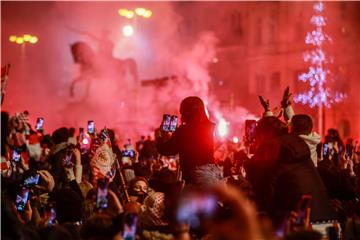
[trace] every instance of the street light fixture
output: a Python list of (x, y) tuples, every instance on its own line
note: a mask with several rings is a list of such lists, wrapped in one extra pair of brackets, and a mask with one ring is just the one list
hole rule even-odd
[(150, 18), (152, 15), (152, 11), (149, 10), (144, 8), (135, 8), (135, 10), (134, 11), (123, 8), (118, 10), (119, 15), (126, 18), (131, 19), (135, 17), (135, 14), (144, 18)]
[(10, 35), (9, 37), (9, 41), (13, 43), (19, 44), (19, 45), (27, 43), (27, 42), (32, 44), (36, 44), (38, 41), (38, 37), (30, 34), (25, 34), (22, 36)]

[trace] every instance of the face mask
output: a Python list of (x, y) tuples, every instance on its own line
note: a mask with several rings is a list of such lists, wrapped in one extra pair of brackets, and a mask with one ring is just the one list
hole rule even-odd
[(137, 199), (138, 197), (137, 201), (140, 203), (143, 203), (145, 198), (146, 198), (147, 195), (148, 194), (142, 191), (138, 191), (140, 192), (137, 192)]

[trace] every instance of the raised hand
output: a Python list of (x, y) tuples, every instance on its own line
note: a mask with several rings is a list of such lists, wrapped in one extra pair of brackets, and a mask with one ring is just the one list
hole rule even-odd
[(266, 100), (261, 96), (259, 96), (259, 98), (260, 102), (263, 107), (265, 112), (268, 111), (270, 111), (270, 104), (268, 99)]
[(50, 192), (53, 190), (53, 189), (55, 185), (54, 179), (53, 177), (48, 171), (44, 170), (39, 170), (38, 173), (39, 173), (41, 177), (44, 181), (46, 185), (46, 187), (49, 193)]
[(284, 108), (291, 104), (290, 99), (290, 98), (292, 94), (291, 92), (290, 94), (290, 90), (289, 85), (285, 90), (283, 94), (283, 96), (281, 102), (281, 106)]

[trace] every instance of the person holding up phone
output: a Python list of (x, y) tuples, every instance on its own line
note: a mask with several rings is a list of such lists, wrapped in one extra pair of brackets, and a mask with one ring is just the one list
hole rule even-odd
[[(168, 156), (179, 154), (180, 166), (183, 178), (187, 184), (195, 184), (202, 185), (211, 184), (215, 182), (221, 181), (223, 177), (221, 168), (214, 164), (214, 141), (213, 137), (215, 124), (209, 121), (205, 111), (205, 107), (203, 101), (198, 97), (192, 96), (186, 98), (182, 101), (180, 106), (181, 124), (174, 133), (170, 133), (164, 130), (164, 123), (156, 133), (157, 141), (157, 149), (160, 154)], [(171, 117), (169, 121), (169, 128), (170, 130)]]

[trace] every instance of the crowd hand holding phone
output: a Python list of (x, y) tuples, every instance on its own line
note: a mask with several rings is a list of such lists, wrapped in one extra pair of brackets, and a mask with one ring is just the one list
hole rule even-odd
[(112, 213), (116, 214), (120, 214), (124, 211), (123, 207), (120, 202), (120, 201), (116, 195), (112, 190), (108, 189), (109, 209), (110, 209)]
[(46, 170), (39, 170), (38, 172), (43, 180), (45, 184), (46, 190), (51, 193), (54, 188), (55, 184), (53, 176)]
[(44, 218), (42, 220), (42, 227), (46, 227), (50, 226), (55, 225), (56, 221), (56, 203), (54, 202), (47, 202), (45, 209)]
[(163, 114), (163, 119), (160, 128), (162, 135), (162, 137), (171, 136), (171, 133), (175, 132), (177, 128), (178, 122), (178, 117), (174, 115), (167, 114)]
[(14, 204), (13, 208), (14, 206), (15, 211), (14, 211), (19, 221), (23, 223), (23, 224), (31, 221), (33, 215), (33, 211), (30, 202), (30, 200), (27, 200), (26, 205), (25, 203), (24, 211), (21, 212), (17, 210), (15, 204)]
[(311, 209), (309, 208), (308, 207), (305, 211), (305, 216), (302, 218), (301, 219), (300, 223), (298, 222), (297, 221), (299, 217), (299, 212), (294, 211), (290, 212), (289, 216), (287, 219), (286, 223), (285, 232), (284, 234), (286, 235), (292, 232), (304, 231), (308, 231), (311, 230), (310, 217)]
[[(10, 163), (11, 174), (14, 174), (24, 172), (28, 170), (29, 168), (30, 167), (26, 164), (25, 163), (24, 159), (21, 155), (21, 152), (18, 152), (17, 154), (17, 150), (13, 150)], [(16, 155), (14, 159), (14, 154)]]
[(343, 154), (342, 152), (342, 157), (340, 159), (340, 168), (343, 169), (347, 169), (349, 172), (351, 176), (355, 176), (354, 169), (353, 170), (354, 164), (354, 163), (351, 157), (349, 155), (348, 157), (345, 151)]

